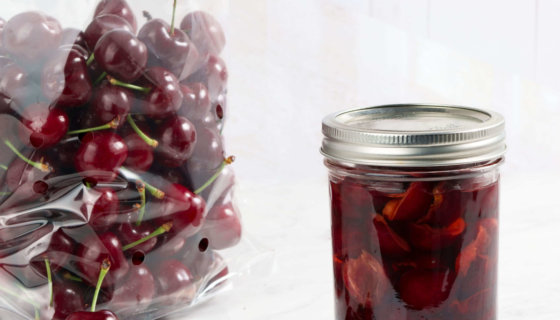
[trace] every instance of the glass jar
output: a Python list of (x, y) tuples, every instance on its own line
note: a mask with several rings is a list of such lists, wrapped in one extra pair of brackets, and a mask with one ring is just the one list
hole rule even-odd
[(329, 171), (332, 217), (332, 236), (335, 289), (336, 319), (429, 320), (479, 320), (496, 320), (499, 170), (505, 151), (504, 120), (498, 113), (463, 107), (420, 105), (389, 105), (345, 111), (327, 116), (323, 122), (324, 137), (322, 151)]

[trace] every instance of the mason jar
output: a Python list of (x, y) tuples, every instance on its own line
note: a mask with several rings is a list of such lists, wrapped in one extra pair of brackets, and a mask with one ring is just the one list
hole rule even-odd
[(336, 319), (429, 320), (496, 320), (498, 241), (498, 222), (499, 168), (504, 161), (505, 145), (504, 118), (497, 113), (468, 107), (406, 104), (353, 109), (329, 115), (323, 121), (324, 138), (321, 151), (329, 172), (331, 203), (332, 235)]

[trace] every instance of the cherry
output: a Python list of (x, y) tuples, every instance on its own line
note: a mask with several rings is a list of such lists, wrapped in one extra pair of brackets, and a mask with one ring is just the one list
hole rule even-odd
[(121, 137), (114, 133), (108, 132), (95, 132), (87, 134), (83, 139), (82, 143), (75, 157), (75, 167), (84, 177), (93, 179), (97, 181), (111, 181), (115, 179), (119, 168), (125, 161), (127, 156), (128, 150), (125, 143)]
[(106, 277), (102, 285), (105, 288), (114, 286), (120, 278), (124, 277), (128, 273), (129, 265), (123, 253), (121, 243), (116, 235), (110, 232), (107, 232), (99, 235), (95, 234), (88, 237), (83, 241), (78, 249), (77, 254), (79, 258), (78, 263), (78, 267), (82, 274), (82, 278), (91, 284), (95, 284), (99, 273), (99, 267), (105, 259), (109, 259), (111, 266), (110, 270)]
[(239, 215), (232, 203), (230, 202), (219, 206), (212, 207), (207, 216), (202, 233), (203, 237), (207, 238), (210, 246), (214, 249), (219, 250), (228, 248), (236, 245), (240, 241), (241, 235), (241, 224)]
[(28, 83), (27, 74), (24, 70), (11, 59), (3, 57), (0, 63), (0, 94), (4, 100), (2, 109), (2, 113), (9, 113), (13, 108), (12, 101), (14, 101), (18, 104), (22, 104)]
[[(121, 223), (117, 228), (116, 231), (122, 243), (130, 244), (147, 237), (152, 233), (153, 229), (152, 224), (145, 224), (137, 225), (133, 222)], [(155, 247), (158, 242), (158, 237), (154, 237), (138, 245), (134, 246), (134, 250), (141, 251), (144, 253), (148, 253)]]
[(66, 318), (66, 320), (118, 320), (118, 318), (113, 312), (106, 310), (100, 310), (102, 311), (90, 312), (83, 311), (79, 312), (75, 312)]
[(126, 278), (114, 291), (114, 297), (110, 303), (111, 308), (115, 309), (128, 308), (133, 308), (131, 307), (142, 309), (151, 303), (156, 291), (156, 285), (153, 275), (147, 267), (143, 265), (131, 265), (130, 270)]
[(452, 246), (459, 241), (461, 236), (466, 228), (466, 223), (462, 218), (458, 218), (456, 221), (443, 228), (434, 228), (426, 224), (418, 224), (414, 223), (409, 225), (408, 232), (409, 239), (412, 246), (422, 250), (431, 251), (438, 250)]
[(431, 189), (429, 183), (425, 182), (411, 182), (410, 186), (404, 194), (402, 198), (395, 199), (388, 202), (383, 210), (383, 214), (389, 221), (414, 221), (425, 215), (428, 211), (433, 200), (433, 197), (430, 191)]
[(191, 301), (196, 291), (194, 284), (193, 277), (189, 269), (178, 260), (164, 260), (155, 268), (154, 273), (156, 275), (157, 293), (160, 298), (162, 304), (170, 305), (178, 303)]
[(93, 98), (90, 109), (90, 113), (94, 115), (93, 125), (101, 125), (109, 122), (118, 117), (119, 117), (119, 126), (126, 122), (126, 117), (131, 109), (134, 96), (130, 91), (122, 87), (112, 85), (105, 81), (96, 91)]
[(106, 14), (111, 14), (116, 15), (122, 18), (128, 22), (132, 28), (132, 32), (136, 33), (137, 28), (137, 24), (136, 19), (132, 10), (128, 4), (125, 0), (102, 0), (97, 6), (94, 15), (95, 17)]
[(43, 149), (51, 147), (57, 144), (67, 133), (69, 122), (67, 115), (63, 111), (58, 108), (54, 108), (42, 103), (37, 103), (29, 106), (25, 109), (22, 115), (22, 125), (20, 132), (21, 140), (33, 147), (39, 149)]
[(84, 304), (82, 297), (83, 293), (83, 289), (76, 284), (68, 281), (56, 281), (53, 286), (54, 292), (54, 306), (55, 312), (52, 320), (65, 320), (71, 313), (83, 308)]
[(411, 250), (410, 245), (390, 227), (385, 219), (380, 215), (375, 215), (372, 222), (373, 222), (370, 231), (370, 235), (374, 240), (378, 241), (381, 252), (383, 255), (392, 256), (403, 256), (412, 251)]
[(83, 202), (80, 209), (85, 216), (89, 218), (89, 223), (95, 230), (105, 230), (111, 226), (117, 221), (119, 210), (119, 204), (117, 195), (111, 188), (105, 188), (89, 189), (89, 188), (84, 191)]
[(84, 31), (83, 36), (85, 42), (89, 50), (93, 51), (97, 43), (102, 36), (108, 32), (112, 30), (120, 29), (135, 33), (135, 31), (127, 21), (121, 17), (117, 15), (111, 14), (102, 14), (96, 16)]
[(448, 270), (438, 271), (412, 270), (406, 273), (401, 277), (398, 285), (398, 289), (401, 298), (410, 308), (420, 310), (429, 307), (438, 307), (442, 302), (448, 298), (451, 289), (455, 280), (455, 275)]
[(48, 247), (46, 251), (32, 260), (32, 267), (42, 275), (46, 277), (47, 273), (45, 259), (48, 259), (48, 262), (51, 273), (55, 273), (66, 264), (73, 253), (74, 245), (74, 241), (69, 236), (65, 234), (63, 230), (60, 229), (53, 234)]
[(207, 89), (205, 85), (201, 83), (190, 83), (188, 84), (181, 84), (181, 90), (183, 94), (183, 104), (180, 110), (180, 114), (184, 116), (193, 121), (201, 120), (207, 115), (210, 110), (211, 106), (210, 100)]
[(187, 33), (190, 38), (194, 43), (200, 52), (201, 55), (205, 56), (208, 54), (218, 55), (223, 49), (225, 45), (225, 36), (221, 26), (217, 20), (211, 15), (203, 11), (194, 11), (186, 15), (183, 19), (180, 25), (180, 28)]
[(214, 172), (220, 165), (224, 158), (223, 142), (221, 134), (215, 130), (202, 127), (204, 128), (197, 128), (197, 140), (192, 157), (188, 160), (189, 169), (193, 172), (201, 173), (202, 172)]
[(38, 62), (48, 55), (48, 53), (55, 50), (58, 46), (60, 42), (62, 29), (58, 21), (51, 17), (38, 12), (28, 11), (19, 14), (13, 17), (5, 24), (3, 32), (3, 44), (5, 48), (12, 56), (25, 63), (29, 64), (33, 64)]
[(197, 50), (193, 43), (190, 42), (188, 36), (182, 31), (176, 28), (172, 31), (170, 25), (161, 19), (152, 19), (145, 24), (139, 31), (138, 38), (146, 44), (150, 55), (148, 64), (151, 66), (160, 66), (172, 72), (177, 78), (182, 79), (186, 78), (196, 70), (196, 65), (199, 59)]
[(124, 140), (127, 146), (128, 150), (128, 154), (127, 158), (125, 162), (125, 166), (137, 172), (145, 172), (151, 167), (154, 160), (153, 147), (149, 145), (139, 136), (135, 132), (125, 137)]
[(72, 48), (66, 48), (64, 49), (59, 49), (46, 63), (42, 71), (41, 82), (43, 95), (50, 101), (56, 101), (56, 106), (67, 107), (73, 107), (80, 106), (87, 103), (91, 97), (92, 93), (92, 85), (83, 54), (76, 49)]
[(146, 66), (148, 57), (146, 45), (137, 39), (132, 32), (122, 29), (115, 29), (106, 33), (100, 38), (95, 46), (94, 53), (96, 62), (109, 74), (122, 81), (131, 82), (140, 77)]
[(156, 150), (157, 155), (161, 164), (172, 168), (180, 166), (190, 158), (194, 151), (197, 140), (197, 135), (193, 124), (186, 118), (179, 116), (173, 116), (161, 125), (156, 133), (155, 137), (159, 144), (158, 148)]
[(161, 67), (151, 67), (146, 72), (144, 77), (150, 90), (147, 94), (145, 98), (141, 101), (143, 113), (152, 118), (164, 118), (178, 111), (182, 104), (183, 97), (179, 82), (173, 73)]
[(42, 155), (39, 153), (34, 153), (30, 159), (26, 157), (22, 158), (20, 157), (16, 157), (8, 167), (5, 178), (5, 183), (11, 191), (15, 191), (20, 186), (28, 183), (33, 184), (33, 183), (47, 179), (51, 174), (51, 170), (48, 164), (41, 162)]
[(389, 286), (389, 283), (384, 272), (383, 265), (369, 253), (363, 251), (361, 255), (355, 259), (350, 259), (342, 266), (342, 277), (346, 288), (351, 297), (363, 305), (377, 305), (382, 299)]
[(156, 220), (158, 225), (168, 222), (172, 222), (173, 226), (171, 231), (175, 234), (181, 232), (182, 236), (187, 237), (193, 235), (201, 229), (203, 223), (206, 203), (201, 197), (196, 195), (185, 187), (179, 184), (172, 184), (164, 189), (165, 195), (164, 200), (163, 198), (161, 217)]
[(188, 82), (199, 82), (203, 83), (207, 86), (209, 93), (211, 97), (216, 97), (220, 94), (223, 93), (226, 87), (228, 78), (228, 73), (227, 68), (225, 63), (219, 56), (213, 55), (209, 55), (202, 67), (187, 79)]

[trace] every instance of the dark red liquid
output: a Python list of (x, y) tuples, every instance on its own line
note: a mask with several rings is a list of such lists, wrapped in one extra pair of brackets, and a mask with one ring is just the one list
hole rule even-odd
[(497, 170), (477, 171), (467, 175), (448, 175), (434, 179), (432, 171), (429, 176), (415, 171), (413, 179), (390, 180), (391, 174), (378, 179), (344, 175), (340, 167), (331, 167), (330, 185), (332, 216), (333, 259), (335, 282), (336, 319), (419, 320), (496, 320), (498, 221), (498, 181)]

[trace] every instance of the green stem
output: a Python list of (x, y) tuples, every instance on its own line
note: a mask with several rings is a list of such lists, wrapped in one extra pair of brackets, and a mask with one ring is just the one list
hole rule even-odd
[(97, 301), (101, 287), (103, 281), (111, 266), (109, 259), (105, 259), (102, 263), (98, 280), (94, 294), (94, 295), (91, 307), (91, 312), (95, 312)]
[(44, 260), (46, 268), (47, 275), (48, 281), (48, 286), (50, 299), (49, 300), (49, 304), (52, 308), (54, 302), (53, 289), (53, 285), (51, 272), (50, 263), (48, 258), (45, 258)]
[(70, 135), (74, 135), (91, 132), (104, 130), (111, 129), (116, 129), (118, 126), (120, 122), (120, 116), (118, 116), (110, 122), (104, 125), (99, 126), (91, 128), (80, 129), (78, 130), (70, 131), (66, 134)]
[(65, 272), (63, 276), (65, 279), (77, 282), (82, 282), (84, 281), (80, 278), (69, 273), (69, 272)]
[(17, 156), (25, 162), (34, 167), (44, 172), (51, 172), (52, 168), (46, 164), (45, 164), (41, 162), (36, 162), (31, 160), (23, 155), (9, 140), (5, 139), (4, 142)]
[(209, 180), (196, 190), (195, 191), (194, 193), (198, 195), (202, 192), (209, 186), (218, 178), (225, 166), (230, 164), (234, 162), (235, 158), (236, 157), (230, 156), (223, 161), (213, 176), (209, 178)]
[(7, 196), (11, 194), (11, 192), (0, 192), (0, 196)]
[(104, 71), (95, 81), (93, 84), (94, 87), (98, 85), (107, 75), (107, 72)]
[(136, 223), (137, 226), (140, 226), (143, 219), (145, 213), (146, 199), (146, 188), (145, 184), (141, 181), (137, 181), (137, 189), (140, 195), (141, 200), (141, 204), (139, 210), (140, 210), (137, 222)]
[(93, 51), (86, 62), (86, 65), (89, 66), (92, 64), (95, 58), (94, 55)]
[(171, 28), (170, 33), (172, 37), (174, 35), (175, 27), (175, 18), (176, 14), (177, 0), (174, 0), (173, 9), (171, 24)]
[(0, 168), (6, 171), (8, 170), (8, 167), (6, 165), (0, 164)]
[(172, 224), (173, 223), (169, 222), (162, 225), (149, 235), (144, 238), (138, 240), (123, 247), (122, 250), (125, 251), (136, 246), (145, 242), (164, 233), (168, 232), (172, 228)]
[(137, 91), (142, 91), (140, 92), (146, 93), (150, 92), (151, 88), (147, 87), (143, 87), (127, 83), (123, 82), (112, 77), (108, 77), (109, 81), (112, 85), (120, 86), (126, 88)]
[(138, 136), (151, 147), (156, 148), (159, 144), (157, 140), (151, 138), (144, 133), (137, 125), (130, 114), (128, 115), (127, 116), (127, 121)]
[[(165, 193), (159, 189), (150, 184), (143, 180), (139, 179), (136, 181), (139, 182), (143, 183), (147, 191), (153, 196), (159, 199), (163, 199), (165, 197)], [(126, 176), (131, 174), (130, 170), (124, 167), (120, 167), (121, 172)]]

